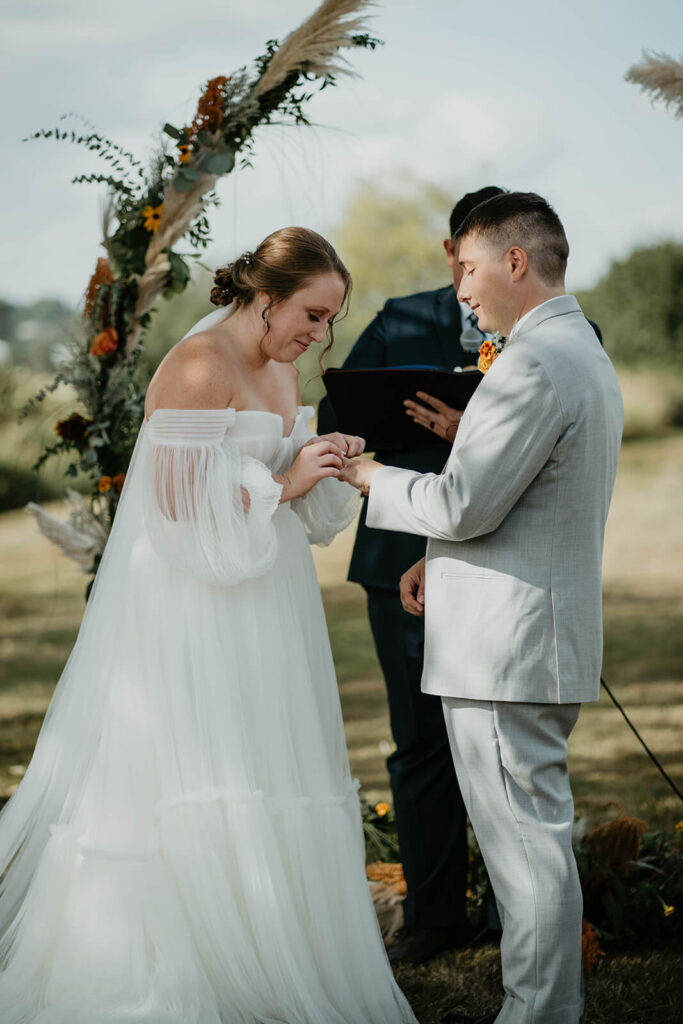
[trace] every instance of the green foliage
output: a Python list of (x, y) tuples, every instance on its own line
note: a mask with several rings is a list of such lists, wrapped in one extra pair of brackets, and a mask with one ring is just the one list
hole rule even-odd
[[(391, 183), (362, 180), (351, 195), (339, 225), (330, 233), (333, 242), (354, 280), (349, 313), (335, 324), (333, 347), (325, 361), (328, 366), (340, 366), (360, 334), (389, 298), (444, 287), (451, 280), (442, 243), (448, 235), (448, 216), (458, 196), (457, 191), (452, 195), (432, 185), (407, 177), (398, 177)], [(298, 361), (305, 402), (316, 402), (325, 390), (319, 378), (318, 352), (312, 349)]]
[(662, 832), (645, 832), (638, 857), (621, 867), (606, 865), (585, 840), (575, 850), (584, 896), (584, 915), (597, 930), (603, 942), (619, 942), (670, 939), (683, 937), (683, 880), (682, 831), (676, 831), (673, 836)]
[(399, 845), (394, 810), (387, 805), (372, 804), (362, 795), (360, 799), (367, 862), (380, 861), (391, 863), (396, 863), (400, 861)]
[(614, 262), (607, 273), (591, 291), (577, 295), (587, 316), (599, 323), (604, 335), (606, 352), (617, 362), (628, 364), (645, 364), (662, 368), (683, 370), (683, 243), (668, 242), (657, 245), (635, 249), (625, 260)]

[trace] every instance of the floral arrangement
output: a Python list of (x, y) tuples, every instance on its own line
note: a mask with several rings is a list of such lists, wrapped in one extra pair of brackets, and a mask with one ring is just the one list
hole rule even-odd
[(478, 368), (481, 373), (485, 374), (491, 367), (502, 351), (507, 339), (499, 332), (494, 332), (488, 339), (483, 342), (479, 349)]
[[(624, 815), (619, 808), (618, 816), (599, 825), (587, 834), (582, 827), (583, 819), (576, 824), (574, 847), (584, 899), (584, 918), (582, 928), (583, 965), (587, 972), (597, 968), (605, 954), (602, 946), (623, 946), (635, 941), (683, 938), (683, 820), (677, 823), (672, 834), (661, 831), (649, 831), (645, 821)], [(390, 937), (400, 925), (400, 903), (406, 891), (395, 827), (395, 818), (389, 803), (373, 805), (361, 800), (366, 841), (367, 873), (385, 938)], [(490, 885), (479, 847), (472, 832), (468, 829), (468, 878), (466, 894), (468, 918), (484, 930), (486, 926), (486, 908)], [(376, 843), (374, 831), (379, 825), (384, 846)]]
[[(340, 74), (354, 74), (340, 51), (346, 48), (375, 48), (380, 42), (365, 31), (364, 14), (372, 0), (324, 0), (312, 15), (282, 42), (268, 40), (263, 54), (231, 75), (214, 77), (205, 86), (191, 124), (178, 128), (168, 123), (149, 170), (129, 152), (99, 133), (86, 121), (80, 131), (63, 127), (35, 132), (31, 138), (64, 140), (87, 148), (108, 165), (104, 172), (77, 176), (74, 181), (107, 185), (102, 242), (106, 255), (99, 258), (85, 293), (81, 332), (55, 379), (30, 402), (28, 408), (64, 383), (74, 388), (80, 408), (54, 426), (58, 439), (43, 452), (35, 468), (56, 454), (69, 453), (68, 476), (86, 475), (90, 482), (89, 515), (100, 525), (100, 540), (93, 545), (94, 529), (88, 533), (92, 559), (86, 571), (94, 573), (110, 527), (143, 415), (143, 390), (138, 364), (142, 335), (151, 318), (155, 301), (183, 290), (191, 277), (187, 254), (174, 248), (181, 239), (191, 258), (198, 258), (211, 239), (207, 211), (217, 203), (215, 184), (239, 162), (242, 167), (251, 163), (256, 127), (273, 124), (309, 125), (305, 109), (315, 90), (335, 85)], [(80, 504), (66, 524), (34, 504), (29, 509), (43, 532), (83, 566), (83, 548), (78, 541), (85, 513)]]

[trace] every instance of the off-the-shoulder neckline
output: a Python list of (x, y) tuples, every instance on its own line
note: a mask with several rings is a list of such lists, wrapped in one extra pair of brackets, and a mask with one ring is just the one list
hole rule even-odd
[(243, 414), (260, 414), (277, 418), (281, 424), (281, 430), (283, 438), (291, 437), (298, 421), (304, 411), (309, 409), (311, 416), (315, 410), (312, 406), (298, 405), (297, 414), (289, 434), (284, 435), (284, 419), (281, 414), (265, 410), (251, 409), (237, 410), (232, 407), (209, 409), (204, 408), (192, 409), (157, 408), (150, 414), (149, 418), (144, 420), (145, 425), (150, 424), (154, 416), (160, 413), (197, 413), (223, 416), (231, 412), (235, 416)]

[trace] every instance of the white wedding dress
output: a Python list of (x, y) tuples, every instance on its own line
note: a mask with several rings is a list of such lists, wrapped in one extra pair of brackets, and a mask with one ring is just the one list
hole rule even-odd
[(1, 933), (0, 1022), (7, 1024), (416, 1024), (391, 974), (366, 882), (359, 801), (349, 770), (333, 664), (309, 543), (327, 543), (357, 512), (355, 491), (333, 479), (322, 480), (307, 496), (282, 506), (272, 474), (283, 472), (310, 437), (301, 408), (290, 437), (275, 413), (227, 410), (157, 410), (140, 433), (110, 539), (85, 613), (78, 639), (53, 698), (27, 775), (0, 817)]

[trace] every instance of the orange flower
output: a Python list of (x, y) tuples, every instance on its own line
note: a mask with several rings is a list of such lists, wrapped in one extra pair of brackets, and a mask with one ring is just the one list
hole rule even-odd
[(190, 161), (192, 157), (191, 147), (186, 144), (179, 144), (177, 148), (179, 152), (179, 156), (178, 158), (180, 163), (186, 163)]
[(111, 490), (112, 485), (113, 481), (111, 477), (104, 475), (100, 479), (98, 485), (98, 489), (100, 493), (105, 493)]
[(85, 295), (84, 312), (87, 319), (91, 316), (95, 308), (99, 287), (102, 285), (111, 285), (114, 281), (113, 274), (107, 258), (98, 257), (96, 268), (90, 280)]
[(380, 816), (386, 816), (389, 812), (391, 808), (389, 804), (385, 802), (380, 802), (375, 805), (375, 812)]
[(107, 327), (95, 336), (91, 346), (90, 352), (93, 356), (100, 357), (107, 355), (117, 350), (118, 344), (118, 335), (116, 329), (112, 327)]
[(378, 861), (366, 866), (366, 876), (371, 881), (383, 882), (385, 884), (394, 888), (399, 895), (405, 895), (407, 891), (407, 887), (402, 866), (403, 865)]
[(586, 972), (590, 972), (597, 964), (599, 958), (605, 955), (601, 948), (596, 934), (593, 928), (585, 918), (582, 921), (582, 960), (583, 966)]
[(142, 212), (144, 227), (147, 231), (153, 233), (157, 231), (161, 223), (163, 208), (163, 203), (156, 207), (148, 205), (143, 208)]
[(489, 341), (484, 341), (480, 347), (479, 351), (478, 368), (481, 373), (486, 373), (491, 367), (493, 363), (499, 354), (494, 344)]
[(127, 475), (123, 472), (117, 474), (113, 477), (111, 482), (116, 489), (118, 493), (121, 493), (126, 476)]

